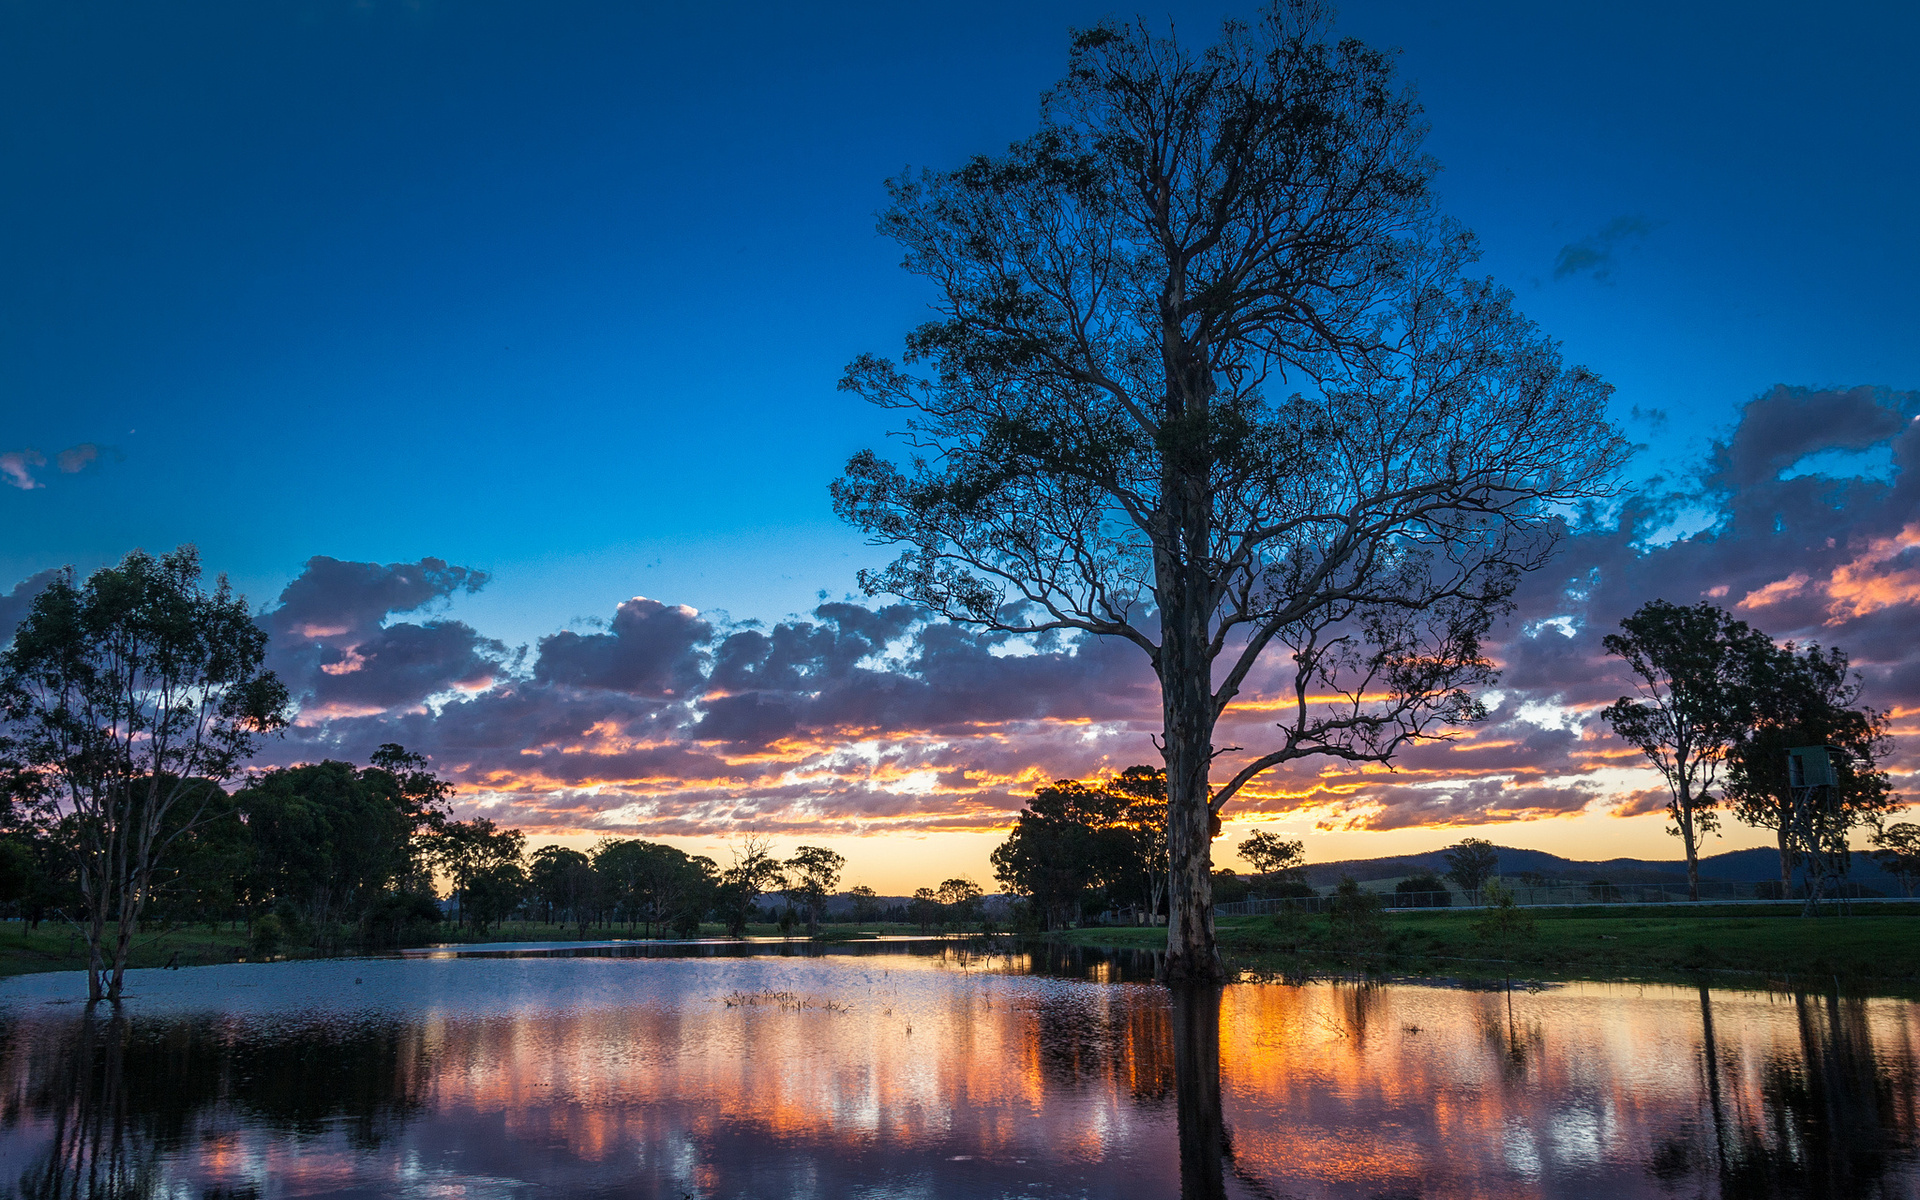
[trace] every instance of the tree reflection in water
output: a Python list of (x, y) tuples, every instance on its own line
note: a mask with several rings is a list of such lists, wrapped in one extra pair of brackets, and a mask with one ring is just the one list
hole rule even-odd
[[(366, 964), (388, 990), (358, 989), (350, 1010), (322, 967), (200, 979), (246, 979), (219, 1004), (185, 986), (168, 1002), (156, 982), (124, 1014), (22, 1003), (15, 984), (0, 1015), (0, 1190), (27, 1197), (237, 1196), (264, 1191), (538, 1190), (702, 1197), (909, 1192), (935, 1198), (1035, 1194), (1190, 1197), (1527, 1195), (1902, 1196), (1916, 1192), (1914, 1132), (1920, 1124), (1920, 1007), (1900, 1001), (1577, 984), (1537, 993), (1350, 982), (1167, 990), (1150, 984), (1152, 960), (1045, 947), (982, 954), (954, 947), (820, 960), (509, 964)], [(756, 980), (804, 1003), (724, 1004), (717, 999)], [(270, 991), (306, 977), (306, 993)]]

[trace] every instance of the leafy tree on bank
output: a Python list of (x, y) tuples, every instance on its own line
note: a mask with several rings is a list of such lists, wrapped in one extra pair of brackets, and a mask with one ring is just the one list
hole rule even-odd
[[(289, 718), (288, 692), (263, 664), (267, 638), (222, 576), (211, 594), (203, 589), (197, 550), (184, 546), (158, 559), (137, 551), (78, 585), (67, 571), (36, 596), (0, 660), (0, 714), (5, 714), (12, 757), (45, 780), (44, 800), (59, 814), (74, 861), (85, 917), (90, 1000), (119, 1000), (132, 938), (150, 897), (154, 875), (178, 842), (205, 820), (219, 788), (255, 752), (260, 736), (283, 727)], [(106, 942), (106, 923), (118, 922), (113, 945)]]
[(1037, 790), (1028, 808), (1019, 815), (1007, 840), (991, 854), (997, 878), (1007, 890), (1028, 898), (1045, 928), (1060, 928), (1078, 919), (1087, 900), (1098, 899), (1107, 903), (1152, 902), (1152, 886), (1164, 862), (1164, 844), (1154, 834), (1159, 773), (1141, 766), (1103, 783), (1063, 780)]
[[(1876, 824), (1900, 802), (1880, 765), (1892, 748), (1885, 715), (1858, 703), (1862, 685), (1844, 650), (1810, 645), (1802, 649), (1788, 643), (1756, 662), (1749, 684), (1750, 722), (1736, 734), (1728, 752), (1725, 795), (1741, 822), (1775, 831), (1780, 855), (1782, 897), (1793, 895), (1792, 870), (1802, 860), (1846, 863), (1851, 831)], [(1807, 802), (1789, 786), (1788, 752), (1795, 747), (1829, 746), (1842, 752), (1830, 755), (1837, 786)]]
[(1669, 832), (1682, 839), (1691, 899), (1699, 900), (1698, 863), (1700, 839), (1718, 830), (1717, 799), (1711, 794), (1728, 753), (1753, 725), (1755, 681), (1776, 654), (1770, 638), (1709, 603), (1681, 606), (1653, 599), (1621, 622), (1622, 632), (1602, 639), (1607, 652), (1625, 660), (1638, 685), (1639, 696), (1622, 698), (1601, 713), (1618, 737), (1640, 749), (1669, 787)]
[(1449, 866), (1447, 876), (1464, 890), (1470, 892), (1481, 889), (1498, 871), (1498, 849), (1491, 841), (1467, 837), (1450, 849), (1446, 855)]
[(984, 893), (979, 885), (967, 878), (958, 877), (943, 881), (935, 891), (935, 899), (940, 907), (942, 924), (966, 927), (978, 924), (981, 918)]
[(909, 919), (920, 926), (921, 933), (927, 933), (935, 925), (943, 920), (944, 910), (936, 890), (932, 888), (923, 886), (915, 890), (907, 906)]
[(1916, 882), (1920, 882), (1920, 825), (1902, 822), (1884, 826), (1876, 832), (1873, 840), (1876, 847), (1872, 854), (1884, 871), (1898, 879), (1908, 897), (1913, 897)]
[(484, 935), (490, 927), (506, 918), (519, 908), (526, 896), (528, 884), (526, 872), (517, 856), (511, 859), (503, 857), (479, 867), (468, 876), (461, 894), (460, 916), (477, 932)]
[(540, 847), (530, 857), (528, 874), (530, 890), (548, 923), (575, 923), (584, 937), (597, 894), (596, 880), (589, 857), (580, 851), (556, 845)]
[(525, 836), (520, 830), (500, 828), (489, 818), (476, 818), (467, 822), (444, 820), (426, 843), (425, 849), (430, 861), (449, 877), (461, 926), (470, 922), (466, 891), (473, 881), (484, 872), (493, 872), (488, 881), (489, 904), (496, 903), (500, 890), (510, 879), (501, 869), (521, 867)]
[(852, 914), (855, 921), (861, 923), (867, 923), (879, 920), (882, 914), (882, 908), (876, 893), (872, 888), (864, 885), (858, 885), (849, 889), (848, 894), (852, 901)]
[(794, 855), (783, 864), (784, 892), (790, 903), (798, 903), (804, 908), (809, 936), (817, 936), (820, 919), (827, 899), (834, 894), (846, 861), (843, 856), (826, 848), (802, 845), (797, 847)]
[(1306, 863), (1304, 843), (1298, 839), (1282, 839), (1267, 830), (1254, 830), (1241, 844), (1238, 851), (1261, 875), (1288, 880), (1295, 878)]
[[(843, 386), (906, 417), (913, 459), (901, 465), (862, 451), (832, 488), (836, 512), (878, 542), (904, 548), (892, 566), (860, 576), (866, 591), (902, 596), (952, 620), (1021, 635), (1067, 630), (1130, 641), (1146, 655), (1161, 685), (1171, 873), (1167, 977), (1219, 979), (1210, 890), (1210, 845), (1223, 807), (1261, 771), (1317, 755), (1377, 763), (1482, 711), (1466, 690), (1494, 677), (1480, 643), (1522, 574), (1546, 561), (1562, 507), (1603, 490), (1626, 448), (1603, 418), (1608, 388), (1585, 369), (1563, 367), (1558, 351), (1491, 281), (1465, 279), (1477, 245), (1437, 210), (1419, 105), (1395, 87), (1390, 56), (1350, 39), (1333, 42), (1326, 8), (1280, 3), (1200, 53), (1114, 20), (1074, 34), (1067, 75), (1045, 98), (1039, 132), (999, 156), (892, 180), (881, 228), (906, 249), (906, 267), (936, 285), (940, 317), (908, 336), (905, 367), (868, 355), (851, 364)], [(1297, 703), (1274, 737), (1217, 787), (1210, 778), (1216, 724), (1262, 661), (1291, 662)]]
[(780, 862), (772, 856), (770, 843), (758, 834), (749, 833), (740, 838), (731, 848), (731, 863), (721, 874), (715, 897), (715, 907), (731, 936), (742, 937), (753, 915), (758, 897), (768, 891), (779, 888), (783, 882)]
[(304, 924), (317, 932), (357, 918), (376, 900), (414, 875), (416, 816), (394, 786), (390, 773), (376, 768), (359, 769), (347, 762), (329, 761), (270, 771), (236, 794), (236, 806), (243, 815), (251, 861), (244, 875), (244, 891), (256, 911), (283, 899), (297, 906)]

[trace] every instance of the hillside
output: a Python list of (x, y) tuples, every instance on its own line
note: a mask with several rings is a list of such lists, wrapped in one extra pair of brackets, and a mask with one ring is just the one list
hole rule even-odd
[[(1572, 860), (1542, 851), (1499, 846), (1499, 873), (1510, 877), (1530, 870), (1552, 879), (1579, 881), (1603, 880), (1613, 884), (1685, 884), (1685, 862), (1620, 858), (1597, 861)], [(1443, 874), (1449, 868), (1444, 849), (1420, 854), (1309, 864), (1305, 871), (1306, 881), (1318, 888), (1330, 886), (1349, 874), (1361, 883), (1403, 877), (1422, 870)], [(1704, 882), (1755, 883), (1779, 878), (1779, 855), (1773, 848), (1752, 848), (1701, 857), (1699, 874)], [(1901, 885), (1866, 854), (1853, 854), (1851, 880), (1894, 896), (1901, 894)]]

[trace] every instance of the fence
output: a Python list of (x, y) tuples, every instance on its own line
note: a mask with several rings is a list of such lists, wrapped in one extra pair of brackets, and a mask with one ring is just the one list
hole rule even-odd
[[(1627, 904), (1632, 905), (1690, 903), (1686, 885), (1620, 885), (1595, 883), (1588, 884), (1506, 888), (1522, 906), (1553, 906)], [(1783, 898), (1778, 882), (1742, 883), (1703, 881), (1700, 885), (1700, 902), (1749, 904), (1767, 902), (1799, 905), (1805, 902), (1805, 894)], [(1286, 912), (1325, 913), (1334, 901), (1330, 895), (1276, 899), (1251, 899), (1215, 905), (1216, 914), (1231, 916), (1262, 915)], [(1477, 889), (1453, 892), (1375, 893), (1387, 910), (1485, 906), (1487, 891)], [(1838, 901), (1906, 900), (1902, 897), (1863, 896), (1858, 885), (1847, 885), (1848, 896), (1823, 895), (1822, 902)]]

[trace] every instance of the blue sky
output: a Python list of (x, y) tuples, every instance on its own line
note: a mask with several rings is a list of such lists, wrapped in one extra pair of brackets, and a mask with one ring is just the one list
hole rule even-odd
[[(871, 228), (883, 178), (907, 163), (943, 166), (1023, 135), (1064, 59), (1066, 30), (1113, 10), (1104, 5), (422, 4), (10, 5), (0, 12), (0, 452), (39, 451), (38, 489), (0, 488), (0, 588), (43, 568), (191, 541), (265, 602), (314, 554), (386, 562), (436, 555), (495, 575), (459, 612), (509, 642), (527, 641), (634, 594), (772, 619), (849, 590), (854, 567), (878, 558), (832, 520), (824, 490), (848, 452), (881, 436), (887, 421), (833, 388), (841, 366), (860, 350), (894, 351), (927, 297)], [(1920, 227), (1910, 218), (1920, 170), (1920, 82), (1907, 59), (1920, 23), (1909, 6), (1356, 4), (1342, 10), (1345, 30), (1393, 46), (1428, 107), (1449, 208), (1482, 235), (1486, 266), (1552, 334), (1618, 386), (1619, 409), (1668, 413), (1634, 435), (1692, 453), (1771, 383), (1920, 385)], [(1224, 10), (1215, 3), (1156, 7), (1190, 36), (1210, 35)], [(89, 442), (101, 457), (73, 475), (51, 460)]]

